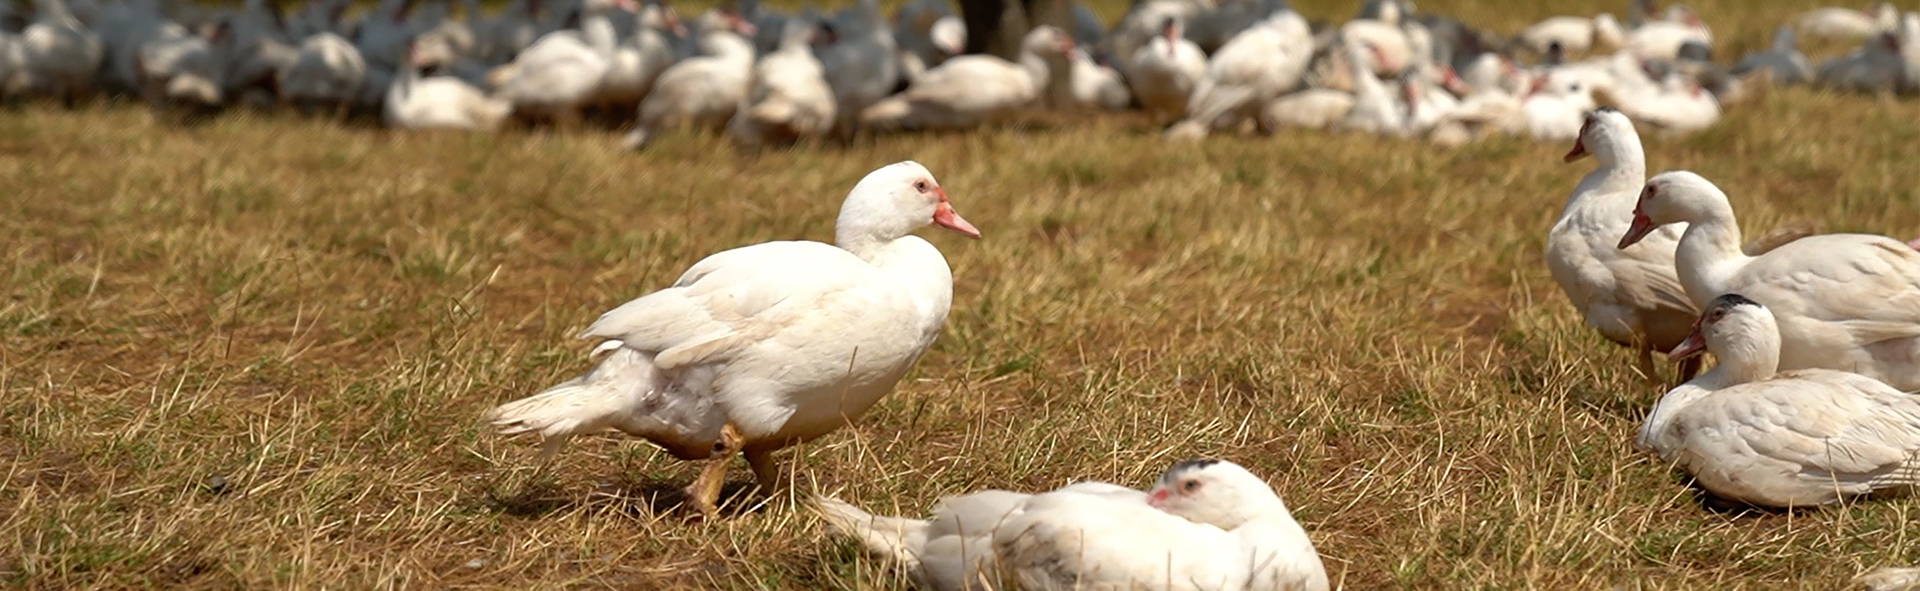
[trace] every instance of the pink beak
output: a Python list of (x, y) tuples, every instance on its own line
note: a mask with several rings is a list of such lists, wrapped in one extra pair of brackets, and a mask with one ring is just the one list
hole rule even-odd
[(1156, 489), (1150, 495), (1147, 500), (1148, 505), (1155, 508), (1160, 508), (1164, 506), (1169, 494), (1167, 490), (1163, 489)]
[(959, 215), (953, 208), (946, 194), (943, 189), (935, 189), (940, 195), (932, 221), (933, 225), (954, 231), (971, 238), (980, 238), (981, 234), (974, 226)]
[(1706, 342), (1699, 322), (1696, 321), (1693, 331), (1677, 347), (1667, 354), (1670, 360), (1678, 361), (1699, 355), (1706, 350)]

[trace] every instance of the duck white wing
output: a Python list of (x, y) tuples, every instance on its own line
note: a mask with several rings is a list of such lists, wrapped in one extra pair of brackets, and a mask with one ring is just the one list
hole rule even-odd
[(919, 557), (919, 570), (916, 575), (921, 584), (937, 591), (987, 589), (983, 582), (990, 579), (987, 575), (993, 566), (993, 533), (1007, 520), (1024, 510), (1024, 504), (1035, 495), (1001, 490), (988, 490), (944, 499), (935, 508), (936, 515), (926, 533), (926, 541)]
[(996, 57), (983, 55), (965, 55), (950, 59), (925, 72), (904, 91), (873, 104), (859, 115), (866, 124), (884, 128), (965, 128), (1008, 116), (1037, 98), (1039, 90), (1024, 69), (1013, 63)]
[[(993, 489), (941, 499), (934, 509), (935, 517), (928, 521), (872, 515), (863, 510), (835, 499), (823, 498), (816, 502), (831, 528), (858, 541), (871, 553), (890, 561), (910, 574), (921, 587), (938, 591), (991, 590), (996, 566), (993, 542), (996, 532), (1004, 524), (1020, 515), (1036, 495)], [(1079, 483), (1048, 494), (1106, 496), (1130, 494), (1143, 500), (1143, 492), (1103, 483)]]
[(1800, 506), (1833, 502), (1845, 496), (1867, 494), (1882, 489), (1912, 486), (1920, 481), (1920, 399), (1898, 391), (1877, 380), (1846, 372), (1810, 370), (1784, 373), (1776, 379), (1734, 386), (1697, 402), (1673, 427), (1673, 433), (1684, 434), (1677, 460), (1714, 493), (1765, 506)]
[(596, 54), (580, 34), (570, 31), (561, 31), (544, 36), (523, 52), (510, 64), (493, 75), (500, 95), (517, 103), (564, 102), (584, 95), (596, 88), (609, 65), (608, 60)]
[(1635, 345), (1636, 330), (1645, 330), (1654, 347), (1663, 351), (1678, 345), (1687, 335), (1698, 313), (1675, 273), (1674, 252), (1680, 233), (1678, 224), (1660, 228), (1640, 243), (1624, 250), (1616, 248), (1617, 236), (1624, 233), (1631, 205), (1600, 203), (1607, 195), (1584, 195), (1549, 234), (1546, 257), (1550, 272), (1582, 312), (1588, 324), (1616, 343)]
[(904, 92), (910, 99), (918, 101), (938, 101), (960, 111), (982, 111), (997, 108), (1008, 102), (1024, 103), (1035, 95), (1035, 91), (1026, 72), (1011, 62), (988, 56), (962, 56), (951, 59), (928, 71)]
[[(1803, 238), (1779, 247), (1743, 269), (1733, 288), (1761, 284), (1779, 304), (1766, 303), (1777, 309), (1786, 306), (1808, 316), (1845, 323), (1851, 331), (1871, 342), (1888, 338), (1920, 336), (1920, 252), (1896, 240), (1882, 236), (1855, 234), (1835, 234)], [(1719, 294), (1689, 294), (1711, 298)]]
[(1290, 589), (1253, 584), (1252, 572), (1273, 559), (1244, 544), (1235, 535), (1215, 527), (1198, 524), (1148, 506), (1141, 500), (1061, 491), (1032, 498), (1021, 513), (1008, 519), (994, 535), (994, 550), (1007, 587), (1026, 590), (1115, 589), (1158, 590), (1245, 589)]
[(725, 251), (700, 260), (669, 288), (638, 298), (602, 315), (580, 337), (617, 340), (631, 348), (655, 354), (654, 364), (663, 370), (724, 360), (745, 347), (771, 339), (805, 321), (829, 321), (829, 316), (861, 313), (864, 284), (878, 273), (867, 262), (838, 247), (810, 241), (768, 242)]

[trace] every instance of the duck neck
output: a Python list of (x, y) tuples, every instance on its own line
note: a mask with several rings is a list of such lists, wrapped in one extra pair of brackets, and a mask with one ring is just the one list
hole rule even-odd
[(1741, 232), (1733, 217), (1730, 206), (1722, 201), (1709, 206), (1708, 214), (1690, 222), (1675, 251), (1675, 267), (1683, 288), (1696, 305), (1704, 306), (1713, 298), (1723, 293), (1728, 278), (1749, 260), (1741, 249), (1742, 241)]
[[(1637, 135), (1630, 132), (1623, 134), (1615, 133), (1603, 141), (1597, 142), (1591, 153), (1598, 166), (1582, 179), (1573, 195), (1618, 194), (1631, 194), (1644, 185), (1646, 180), (1644, 151)], [(1567, 211), (1574, 206), (1575, 200), (1569, 199)]]
[(1050, 82), (1051, 70), (1048, 59), (1029, 48), (1023, 48), (1019, 58), (1019, 63), (1025, 71), (1037, 92), (1044, 92)]
[(805, 28), (789, 26), (787, 31), (783, 31), (778, 50), (783, 52), (794, 53), (809, 50), (809, 31)]
[(704, 43), (705, 49), (709, 55), (729, 62), (745, 62), (750, 65), (754, 57), (754, 51), (752, 45), (742, 36), (731, 31), (713, 31), (706, 34), (710, 36)]
[(607, 14), (603, 11), (594, 11), (586, 16), (585, 20), (582, 24), (583, 33), (588, 45), (597, 53), (601, 55), (610, 55), (614, 53), (617, 41), (615, 30)]
[(391, 90), (392, 96), (403, 100), (410, 97), (415, 85), (421, 78), (421, 71), (420, 66), (414, 63), (412, 58), (404, 59), (400, 64), (398, 74), (392, 83)]
[(1762, 335), (1718, 348), (1715, 352), (1719, 364), (1703, 378), (1716, 389), (1771, 379), (1778, 373), (1780, 341), (1776, 333), (1770, 339)]
[(1370, 96), (1381, 96), (1385, 94), (1384, 88), (1377, 79), (1365, 65), (1366, 56), (1356, 49), (1350, 49), (1347, 53), (1347, 67), (1356, 98)]
[(890, 244), (897, 240), (898, 236), (890, 236), (891, 232), (882, 232), (870, 227), (847, 227), (843, 224), (836, 232), (836, 245), (865, 260), (872, 262)]
[(1773, 41), (1773, 49), (1777, 52), (1790, 53), (1796, 50), (1796, 44), (1793, 30), (1787, 27), (1783, 27), (1776, 32)]

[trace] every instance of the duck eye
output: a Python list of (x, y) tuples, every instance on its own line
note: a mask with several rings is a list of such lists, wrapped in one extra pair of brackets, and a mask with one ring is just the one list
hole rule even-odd
[(914, 188), (917, 190), (915, 191), (924, 192), (928, 191), (929, 187), (927, 181), (923, 180), (919, 180), (914, 183)]
[(1182, 488), (1183, 492), (1191, 493), (1199, 488), (1200, 484), (1197, 480), (1190, 480), (1182, 483)]

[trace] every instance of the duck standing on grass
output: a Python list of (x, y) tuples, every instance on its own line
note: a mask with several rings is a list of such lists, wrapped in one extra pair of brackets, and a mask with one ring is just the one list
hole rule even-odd
[[(1626, 232), (1638, 192), (1645, 183), (1645, 153), (1632, 121), (1616, 109), (1600, 108), (1589, 112), (1573, 146), (1563, 160), (1569, 162), (1592, 157), (1597, 166), (1577, 184), (1560, 217), (1548, 235), (1545, 258), (1553, 277), (1590, 326), (1612, 342), (1636, 348), (1639, 369), (1649, 380), (1656, 377), (1652, 351), (1670, 351), (1684, 340), (1698, 312), (1676, 276), (1674, 255), (1685, 224), (1675, 224), (1655, 231), (1630, 248), (1616, 248), (1618, 237)], [(1677, 381), (1690, 380), (1699, 368), (1698, 359), (1682, 362)]]
[(590, 372), (534, 396), (498, 406), (486, 418), (504, 434), (537, 433), (544, 439), (543, 460), (551, 457), (571, 436), (615, 429), (649, 440), (682, 460), (708, 461), (687, 493), (691, 507), (713, 516), (732, 454), (743, 452), (762, 488), (773, 489), (781, 476), (772, 452), (830, 433), (865, 411), (891, 390), (938, 336), (949, 310), (953, 286), (950, 268), (937, 248), (910, 233), (931, 224), (977, 239), (980, 233), (954, 210), (944, 189), (922, 165), (910, 161), (882, 167), (863, 178), (846, 198), (837, 221), (835, 245), (806, 241), (771, 242), (720, 252), (697, 263), (670, 287), (629, 302), (601, 316), (580, 337), (601, 340), (592, 356), (598, 363)]

